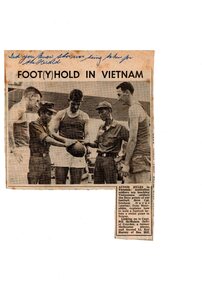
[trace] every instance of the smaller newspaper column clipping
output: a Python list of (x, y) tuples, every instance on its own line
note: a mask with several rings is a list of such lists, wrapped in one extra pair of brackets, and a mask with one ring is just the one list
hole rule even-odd
[(152, 194), (152, 186), (148, 184), (149, 185), (143, 184), (145, 185), (121, 185), (117, 187), (116, 204), (116, 238), (152, 240), (152, 227), (153, 207), (152, 203), (153, 199)]

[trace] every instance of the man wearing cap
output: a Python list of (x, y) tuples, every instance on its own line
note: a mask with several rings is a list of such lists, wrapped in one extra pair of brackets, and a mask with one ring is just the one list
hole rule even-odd
[(40, 107), (38, 111), (39, 117), (37, 120), (30, 123), (29, 126), (30, 142), (29, 140), (30, 154), (28, 179), (28, 184), (51, 184), (51, 162), (49, 152), (50, 145), (54, 145), (60, 147), (66, 147), (76, 142), (75, 140), (67, 140), (59, 136), (55, 135), (55, 136), (51, 134), (48, 127), (48, 123), (50, 122), (52, 115), (57, 112), (53, 108), (54, 104), (50, 102), (41, 102)]
[(29, 122), (33, 120), (33, 117), (38, 117), (37, 112), (42, 95), (39, 90), (34, 87), (30, 86), (25, 89), (22, 96), (21, 100), (13, 105), (8, 112), (8, 138), (9, 142), (8, 155), (8, 182), (11, 184), (27, 184), (27, 176), (29, 160), (29, 127)]
[(143, 183), (150, 182), (151, 178), (151, 168), (150, 145), (151, 144), (150, 137), (150, 119), (140, 103), (136, 98), (133, 85), (129, 82), (123, 82), (116, 87), (117, 91), (118, 100), (124, 104), (129, 106), (129, 122), (130, 134), (128, 143), (126, 149), (126, 157), (124, 162), (122, 166), (122, 172), (125, 177), (125, 183)]
[[(55, 134), (58, 132), (60, 136), (65, 138), (78, 140), (84, 143), (89, 142), (89, 132), (88, 128), (89, 122), (89, 118), (88, 114), (80, 110), (80, 106), (83, 99), (83, 95), (82, 91), (78, 89), (75, 89), (70, 92), (69, 101), (70, 102), (69, 107), (63, 110), (59, 111), (55, 117), (51, 120), (50, 127), (51, 132)], [(70, 170), (70, 184), (80, 184), (81, 182), (83, 171), (86, 166), (86, 162), (85, 157), (76, 157), (67, 152), (63, 149), (54, 147), (52, 147), (52, 158), (55, 168), (55, 172), (56, 184), (66, 184), (67, 176)]]
[(99, 112), (100, 118), (105, 122), (99, 127), (97, 137), (94, 143), (87, 143), (86, 145), (97, 149), (98, 154), (96, 158), (94, 174), (94, 184), (103, 184), (105, 183), (110, 184), (117, 184), (117, 170), (116, 166), (115, 159), (118, 155), (121, 149), (122, 143), (124, 141), (128, 141), (129, 131), (125, 127), (115, 120), (113, 119), (112, 114), (112, 106), (108, 101), (104, 101), (99, 103), (96, 109)]

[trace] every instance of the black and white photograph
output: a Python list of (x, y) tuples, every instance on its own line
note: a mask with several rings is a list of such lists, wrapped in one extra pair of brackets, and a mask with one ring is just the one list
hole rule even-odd
[(113, 184), (146, 183), (151, 182), (151, 111), (151, 82), (145, 81), (106, 81), (60, 82), (16, 82), (8, 85), (8, 140), (9, 144), (8, 153), (8, 184), (16, 185), (37, 184)]
[(132, 239), (153, 240), (154, 163), (153, 102), (153, 73), (154, 51), (62, 51), (58, 50), (52, 51), (15, 51), (5, 51), (6, 91), (6, 155), (7, 169), (6, 184), (8, 188), (16, 189), (49, 190), (89, 190), (114, 189), (116, 194), (115, 209), (115, 239)]
[(109, 284), (172, 285), (202, 285), (201, 264), (202, 248), (201, 237), (202, 197), (201, 164), (201, 98), (202, 42), (200, 37), (202, 22), (200, 1), (126, 1), (122, 2), (102, 1), (59, 1), (50, 3), (43, 1), (28, 3), (27, 1), (1, 1), (1, 52), (0, 61), (2, 68), (1, 77), (1, 149), (0, 213), (0, 285), (98, 285)]
[(153, 108), (152, 104), (153, 72), (153, 51), (51, 51), (5, 51), (6, 64), (7, 132), (7, 187), (27, 187), (47, 185), (51, 187), (93, 185), (97, 187), (105, 185), (133, 184), (152, 183), (154, 174), (153, 167)]

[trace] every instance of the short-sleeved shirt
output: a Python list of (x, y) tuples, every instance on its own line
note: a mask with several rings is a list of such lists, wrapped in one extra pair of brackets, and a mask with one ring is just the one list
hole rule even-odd
[(117, 121), (113, 120), (110, 126), (101, 125), (99, 128), (97, 136), (95, 143), (96, 143), (98, 148), (98, 152), (105, 153), (110, 153), (116, 155), (118, 154), (121, 149), (122, 143), (124, 141), (128, 141), (129, 137), (129, 132), (126, 127), (125, 127), (119, 123)]
[(41, 153), (41, 154), (49, 152), (50, 144), (45, 141), (46, 136), (50, 136), (50, 134), (49, 130), (47, 126), (43, 125), (42, 120), (41, 122), (40, 118), (35, 121), (34, 121), (29, 124), (29, 132), (30, 138), (29, 145), (31, 153)]

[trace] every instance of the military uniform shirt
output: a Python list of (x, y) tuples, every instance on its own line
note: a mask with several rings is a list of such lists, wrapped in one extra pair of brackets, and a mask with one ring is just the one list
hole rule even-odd
[(31, 153), (41, 153), (41, 154), (49, 152), (50, 144), (45, 141), (46, 136), (50, 136), (50, 133), (48, 127), (44, 126), (40, 119), (40, 118), (35, 121), (34, 121), (29, 124), (29, 128), (30, 140), (29, 145)]
[(129, 135), (129, 131), (124, 126), (117, 122), (118, 121), (113, 120), (110, 126), (101, 125), (99, 128), (96, 141), (94, 142), (96, 143), (98, 148), (98, 152), (107, 153), (109, 153), (117, 155), (121, 149), (122, 141), (128, 141)]

